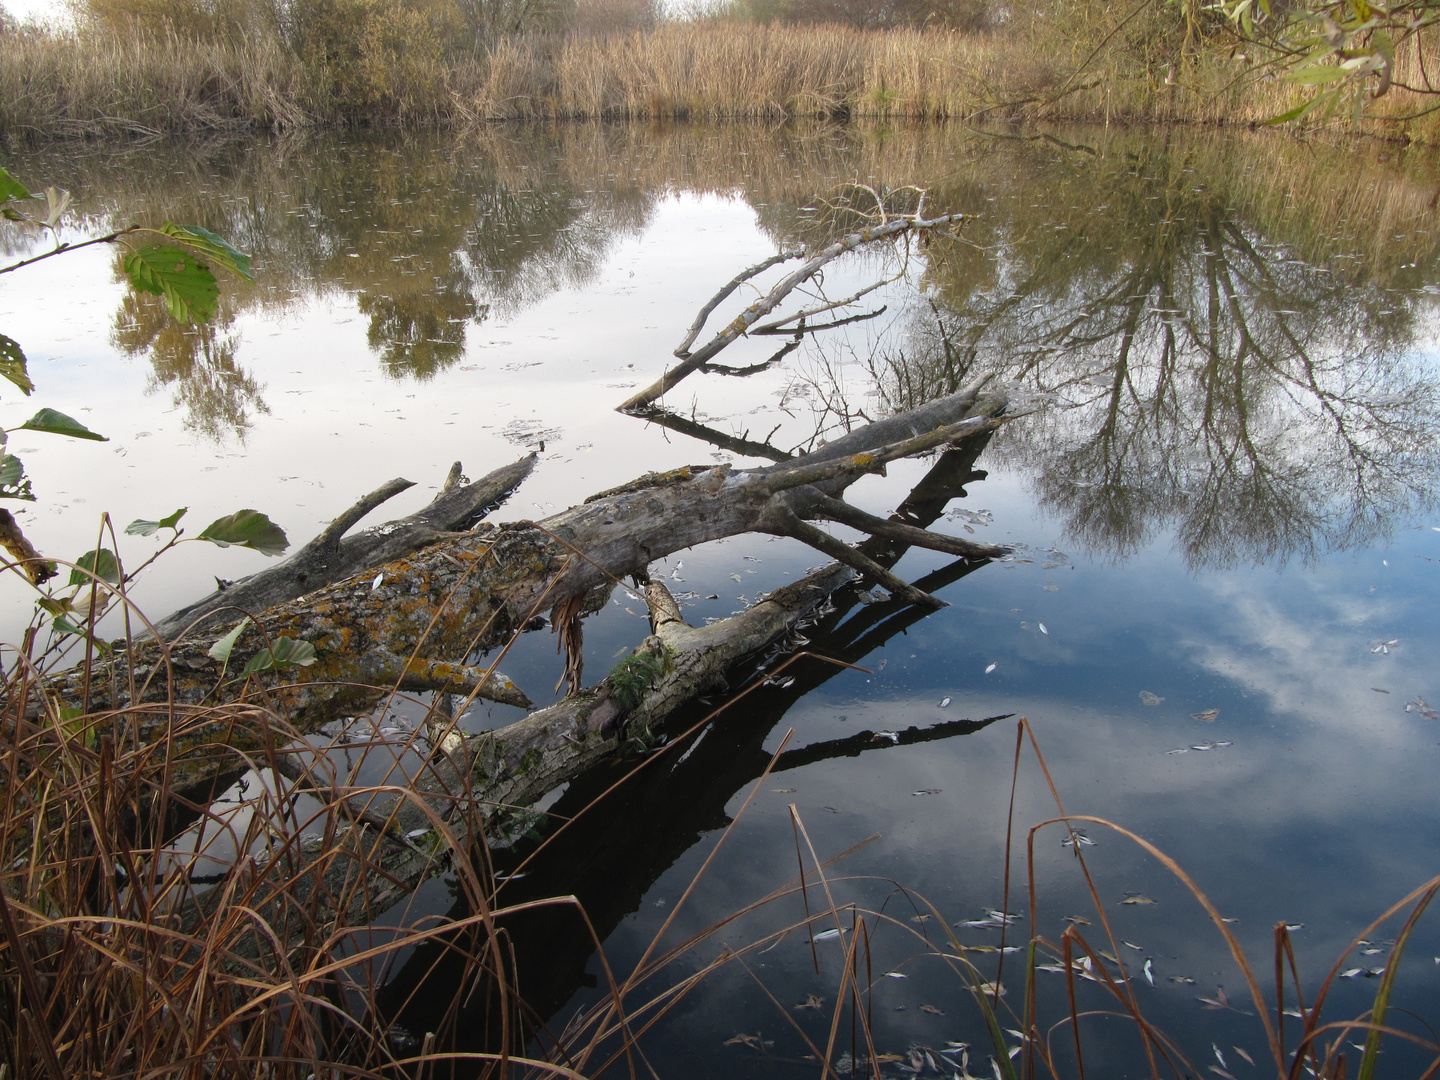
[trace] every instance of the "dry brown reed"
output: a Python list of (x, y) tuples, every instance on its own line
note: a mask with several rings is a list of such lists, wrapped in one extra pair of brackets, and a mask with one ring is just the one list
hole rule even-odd
[(187, 41), (170, 34), (99, 34), (82, 36), (26, 31), (5, 36), (0, 51), (0, 134), (25, 138), (124, 136), (248, 128), (283, 129), (308, 124), (328, 111), (306, 71), (277, 44), (262, 37), (237, 43)]
[[(953, 119), (987, 122), (1035, 119), (1122, 122), (1261, 123), (1301, 100), (1303, 90), (1214, 50), (1193, 49), (1178, 64), (1150, 54), (1150, 42), (1174, 28), (1144, 26), (1142, 35), (1095, 50), (1088, 36), (1032, 26), (975, 34), (909, 29), (862, 31), (837, 26), (763, 25), (714, 18), (619, 32), (502, 37), (478, 58), (467, 50), (386, 50), (348, 72), (321, 57), (295, 53), (274, 33), (196, 41), (140, 29), (72, 34), (27, 30), (8, 34), (0, 54), (0, 133), (12, 136), (128, 135), (235, 128), (283, 129), (333, 123), (471, 123), (524, 118), (751, 119), (834, 117)], [(1366, 121), (1366, 130), (1424, 138), (1438, 125), (1425, 97), (1397, 88), (1370, 109), (1390, 121)], [(1418, 43), (1398, 59), (1397, 82), (1423, 86), (1428, 82)]]
[[(404, 1033), (381, 1003), (381, 990), (401, 951), (427, 944), (458, 960), (460, 985), (493, 1007), (495, 1051), (467, 1053), (477, 1075), (518, 1062), (542, 1076), (571, 1074), (522, 1057), (527, 1024), (497, 934), (496, 888), (483, 843), (474, 849), (460, 838), (483, 835), (473, 805), (462, 804), (444, 821), (435, 813), (421, 853), (411, 841), (408, 854), (452, 874), (470, 912), (464, 918), (376, 921), (405, 894), (402, 887), (378, 889), (396, 874), (396, 844), (357, 824), (353, 800), (364, 788), (329, 797), (283, 779), (281, 759), (297, 737), (284, 718), (247, 698), (215, 707), (145, 706), (177, 734), (193, 724), (228, 720), (249, 730), (268, 729), (267, 751), (247, 756), (218, 743), (211, 750), (223, 771), (248, 777), (227, 793), (178, 791), (168, 742), (127, 746), (124, 736), (91, 736), (92, 727), (124, 732), (120, 715), (73, 716), (46, 701), (39, 681), (57, 657), (30, 633), (18, 649), (6, 650), (0, 721), (4, 750), (0, 763), (0, 1073), (12, 1078), (404, 1076), (449, 1059), (458, 1008), (433, 1017), (430, 1032)], [(368, 752), (415, 756), (425, 748), (410, 737), (375, 741)], [(373, 792), (403, 790), (403, 780), (385, 777)]]

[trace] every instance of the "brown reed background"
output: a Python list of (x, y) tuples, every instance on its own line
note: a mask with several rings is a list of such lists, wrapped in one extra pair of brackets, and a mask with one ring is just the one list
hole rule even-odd
[[(307, 0), (289, 5), (285, 18), (255, 10), (260, 0), (237, 0), (211, 8), (232, 13), (230, 21), (166, 18), (142, 6), (149, 0), (88, 0), (89, 15), (66, 29), (7, 26), (0, 51), (0, 138), (130, 136), (232, 129), (288, 130), (334, 125), (431, 124), (470, 125), (517, 119), (681, 120), (835, 118), (959, 120), (987, 125), (1018, 120), (1259, 124), (1301, 100), (1302, 89), (1249, 69), (1250, 61), (1223, 48), (1223, 26), (1212, 20), (1197, 32), (1186, 8), (1158, 5), (1119, 26), (1113, 9), (1092, 0), (1057, 0), (1038, 15), (976, 30), (899, 26), (876, 30), (836, 24), (758, 22), (730, 15), (659, 22), (635, 0), (590, 0), (561, 19), (517, 18), (525, 32), (502, 32), (466, 20), (456, 0), (384, 4), (376, 0)], [(1439, 122), (1428, 115), (1405, 121), (1366, 120), (1367, 131), (1430, 141)], [(1397, 59), (1397, 83), (1423, 82), (1420, 61), (1436, 39), (1427, 31)], [(1423, 111), (1426, 102), (1397, 89), (1370, 107), (1376, 117), (1401, 117)]]

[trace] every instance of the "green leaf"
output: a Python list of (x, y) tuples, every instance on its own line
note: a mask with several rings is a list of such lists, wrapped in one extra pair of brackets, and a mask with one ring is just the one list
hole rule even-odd
[(32, 197), (29, 190), (4, 168), (0, 168), (0, 202), (28, 199)]
[(228, 633), (216, 641), (207, 651), (207, 655), (223, 664), (227, 662), (239, 637), (252, 621), (250, 617), (246, 616)]
[(63, 635), (79, 636), (83, 637), (86, 636), (83, 630), (78, 627), (66, 617), (62, 615), (54, 618), (51, 625), (54, 632)]
[(162, 296), (172, 317), (181, 322), (206, 321), (214, 312), (218, 297), (218, 286), (212, 272), (190, 252), (168, 245), (151, 245), (128, 253), (123, 260), (123, 267), (135, 289)]
[(1266, 125), (1276, 125), (1293, 121), (1301, 118), (1323, 103), (1325, 97), (1317, 96), (1265, 121)]
[(316, 662), (317, 658), (315, 647), (311, 643), (284, 637), (278, 637), (271, 648), (264, 649), (252, 656), (243, 671), (242, 676), (268, 670), (281, 670), (294, 666), (307, 666)]
[(176, 529), (177, 524), (181, 517), (186, 513), (188, 508), (182, 507), (168, 516), (157, 521), (137, 519), (125, 527), (124, 532), (129, 535), (149, 536), (153, 534), (162, 528)]
[(67, 737), (72, 739), (81, 738), (86, 746), (93, 748), (97, 741), (97, 731), (99, 718), (92, 716), (87, 720), (86, 715), (80, 708), (72, 706), (59, 706), (58, 711), (58, 718)]
[(88, 551), (78, 559), (75, 567), (71, 571), (68, 584), (72, 586), (87, 584), (93, 580), (92, 575), (112, 584), (117, 584), (120, 580), (120, 568), (114, 552), (104, 549)]
[(1377, 28), (1372, 35), (1371, 44), (1385, 59), (1387, 63), (1393, 67), (1395, 60), (1395, 49), (1393, 40), (1385, 30)]
[(1313, 85), (1333, 82), (1346, 77), (1348, 72), (1340, 67), (1328, 65), (1313, 65), (1287, 73), (1283, 76), (1285, 80), (1303, 85)]
[(28, 396), (35, 388), (28, 374), (26, 358), (18, 343), (5, 335), (0, 335), (0, 374), (22, 390)]
[(67, 415), (49, 408), (42, 408), (32, 417), (20, 426), (20, 430), (30, 430), (96, 441), (109, 441), (107, 437), (97, 434)]
[(26, 501), (35, 501), (35, 497), (31, 489), (31, 481), (24, 476), (24, 469), (21, 460), (9, 454), (4, 454), (0, 459), (0, 498), (16, 499)]
[(264, 514), (252, 509), (243, 509), (233, 514), (218, 519), (206, 527), (198, 537), (224, 547), (233, 545), (247, 547), (268, 556), (280, 554), (288, 545), (288, 539), (282, 528), (274, 523)]
[(250, 257), (236, 249), (219, 235), (197, 226), (189, 226), (166, 222), (157, 230), (188, 248), (208, 257), (216, 264), (248, 281), (253, 281), (250, 265)]

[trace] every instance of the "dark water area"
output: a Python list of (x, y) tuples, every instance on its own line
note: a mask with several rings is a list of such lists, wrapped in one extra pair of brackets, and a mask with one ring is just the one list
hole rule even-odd
[[(993, 373), (1015, 416), (984, 447), (900, 464), (854, 488), (860, 506), (888, 515), (925, 480), (915, 499), (934, 528), (1014, 547), (989, 565), (955, 564), (936, 552), (907, 551), (895, 569), (950, 605), (929, 614), (848, 586), (793, 646), (857, 668), (810, 658), (735, 673), (741, 697), (695, 704), (673, 729), (702, 728), (608, 792), (636, 762), (599, 769), (545, 802), (500, 870), (515, 869), (557, 825), (609, 792), (524, 866), (499, 903), (576, 895), (604, 950), (571, 908), (553, 907), (510, 920), (536, 1053), (587, 1036), (586, 1011), (604, 1010), (608, 980), (665, 957), (626, 988), (633, 1030), (643, 1027), (633, 1067), (659, 1076), (815, 1075), (827, 1056), (838, 1074), (868, 1053), (846, 1001), (848, 955), (885, 1076), (991, 1075), (993, 1048), (968, 978), (994, 980), (1002, 957), (1005, 1009), (1024, 1012), (1024, 953), (997, 950), (1077, 929), (1095, 950), (1117, 954), (1144, 1017), (1172, 1041), (1161, 1075), (1255, 1075), (1276, 1070), (1241, 967), (1197, 898), (1161, 859), (1102, 822), (1084, 823), (1079, 849), (1100, 901), (1098, 911), (1068, 836), (1031, 827), (1068, 811), (1130, 829), (1185, 870), (1251, 963), (1274, 1016), (1274, 926), (1290, 931), (1307, 1006), (1336, 963), (1325, 1011), (1331, 1021), (1360, 1016), (1377, 988), (1405, 914), (1367, 931), (1371, 920), (1440, 871), (1440, 172), (1430, 153), (1379, 144), (1306, 142), (1284, 135), (1118, 130), (993, 133), (948, 128), (499, 127), (465, 139), (426, 136), (74, 148), (11, 155), (18, 176), (72, 189), (89, 232), (132, 220), (187, 220), (215, 229), (253, 253), (255, 286), (226, 288), (220, 318), (184, 333), (116, 285), (109, 254), (54, 259), (0, 294), (0, 330), (25, 344), (37, 385), (36, 401), (79, 417), (113, 442), (97, 447), (12, 438), (40, 501), (20, 517), (47, 554), (80, 553), (96, 516), (158, 517), (187, 502), (197, 518), (254, 505), (300, 539), (397, 473), (421, 482), (389, 510), (409, 512), (460, 456), (473, 476), (534, 449), (536, 473), (495, 517), (540, 517), (655, 468), (791, 452)], [(834, 211), (841, 184), (925, 188), (926, 210), (975, 216), (958, 241), (867, 253), (835, 265), (823, 283), (827, 296), (890, 278), (854, 310), (883, 313), (818, 336), (746, 378), (697, 373), (666, 398), (688, 423), (671, 429), (615, 413), (669, 358), (697, 309), (737, 271), (786, 246), (818, 246), (852, 219)], [(730, 614), (824, 559), (793, 540), (743, 537), (678, 554), (652, 566), (696, 623)], [(422, 1034), (446, 1010), (459, 1009), (457, 1050), (488, 1048), (495, 1018), (438, 949), (417, 949), (395, 967), (390, 997), (400, 1029)], [(1095, 981), (1076, 980), (1086, 1068), (1105, 1075), (1149, 1075), (1136, 1024)], [(1407, 941), (1388, 1022), (1428, 1040), (1440, 1028), (1440, 935), (1433, 914)], [(263, 565), (237, 552), (182, 551), (139, 595), (157, 615)], [(647, 632), (644, 605), (620, 591), (585, 626), (586, 659), (593, 678)], [(1039, 970), (1035, 1013), (1063, 1072), (1077, 1075), (1063, 972)], [(549, 634), (526, 635), (504, 670), (537, 701), (547, 701), (561, 665)], [(463, 915), (442, 878), (427, 882), (402, 917)], [(1433, 1054), (1385, 1040), (1380, 1074), (1420, 1076)], [(761, 364), (777, 350), (769, 338), (734, 345), (725, 363)], [(29, 599), (5, 592), (6, 628), (22, 625)], [(580, 1070), (596, 1071), (621, 1044), (607, 1039)], [(468, 717), (474, 728), (512, 717), (499, 705)], [(835, 918), (801, 926), (807, 914), (843, 907)]]

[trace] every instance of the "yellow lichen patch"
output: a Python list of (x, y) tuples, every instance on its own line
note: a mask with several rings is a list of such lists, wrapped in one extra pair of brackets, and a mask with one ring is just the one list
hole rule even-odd
[(858, 468), (870, 468), (874, 463), (874, 455), (870, 453), (861, 453), (852, 456), (852, 463)]

